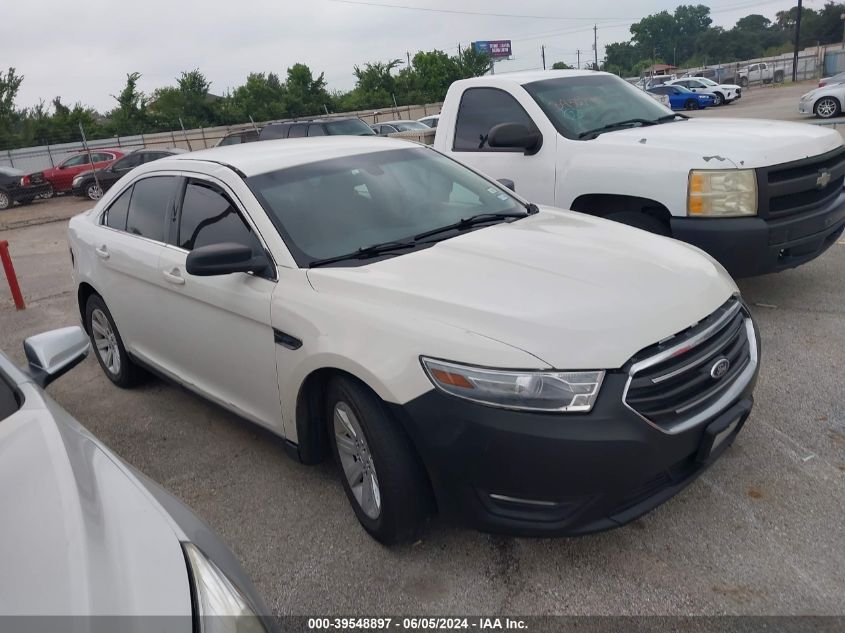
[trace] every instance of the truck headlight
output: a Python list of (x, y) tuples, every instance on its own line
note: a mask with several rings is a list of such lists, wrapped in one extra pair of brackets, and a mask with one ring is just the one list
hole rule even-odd
[(422, 357), (421, 361), (426, 373), (435, 387), (451, 395), (479, 403), (508, 409), (553, 412), (589, 412), (597, 397), (605, 371), (533, 371), (488, 369)]
[(183, 543), (184, 553), (189, 566), (195, 603), (195, 621), (199, 625), (194, 629), (200, 633), (265, 633), (265, 627), (245, 596), (223, 572), (192, 543)]
[(688, 198), (688, 213), (690, 217), (734, 217), (755, 215), (757, 211), (757, 183), (756, 174), (753, 169), (734, 169), (730, 170), (692, 170), (689, 175)]

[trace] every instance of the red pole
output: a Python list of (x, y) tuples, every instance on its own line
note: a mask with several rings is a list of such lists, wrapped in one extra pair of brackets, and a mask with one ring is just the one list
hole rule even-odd
[(8, 247), (8, 242), (3, 239), (0, 243), (0, 255), (11, 292), (17, 310), (22, 310), (26, 308), (9, 252)]

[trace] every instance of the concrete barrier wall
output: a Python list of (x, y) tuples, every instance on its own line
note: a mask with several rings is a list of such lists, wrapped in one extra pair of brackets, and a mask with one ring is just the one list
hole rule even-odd
[[(196, 150), (214, 147), (221, 138), (231, 132), (252, 129), (251, 123), (237, 125), (164, 132), (151, 134), (117, 137), (89, 141), (89, 146), (92, 150), (109, 148), (127, 152), (142, 148), (158, 148), (177, 147), (189, 150)], [(35, 172), (50, 168), (60, 163), (68, 157), (84, 149), (80, 139), (80, 142), (59, 144), (0, 151), (0, 166), (14, 167), (28, 173)], [(391, 120), (414, 120), (440, 112), (441, 103), (435, 103), (328, 115), (326, 118), (356, 116), (370, 124)], [(255, 124), (260, 128), (271, 121)], [(295, 120), (293, 119), (281, 119), (277, 122)]]

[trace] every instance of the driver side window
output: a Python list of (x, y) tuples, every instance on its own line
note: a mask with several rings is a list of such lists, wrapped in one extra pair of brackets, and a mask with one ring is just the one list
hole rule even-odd
[(535, 123), (513, 96), (502, 90), (491, 88), (470, 88), (463, 93), (458, 112), (453, 150), (458, 151), (490, 152), (511, 151), (524, 152), (522, 148), (491, 148), (488, 144), (487, 139), (490, 129), (496, 125), (504, 123), (517, 123), (536, 130)]

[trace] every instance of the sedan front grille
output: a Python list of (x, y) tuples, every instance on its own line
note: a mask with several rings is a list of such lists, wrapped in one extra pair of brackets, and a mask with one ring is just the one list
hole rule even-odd
[(747, 385), (756, 369), (758, 356), (756, 337), (750, 317), (738, 299), (731, 299), (712, 314), (692, 327), (638, 353), (631, 362), (624, 397), (625, 404), (653, 425), (669, 433), (676, 433), (695, 425), (711, 416)]

